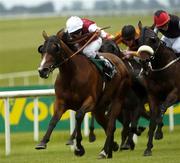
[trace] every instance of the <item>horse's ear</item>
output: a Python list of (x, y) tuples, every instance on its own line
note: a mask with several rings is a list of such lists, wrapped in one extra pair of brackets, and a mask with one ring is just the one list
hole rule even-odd
[(46, 40), (48, 39), (48, 36), (46, 32), (44, 30), (42, 33), (43, 38)]
[(151, 27), (150, 25), (150, 29), (154, 30), (155, 26), (155, 25), (154, 23)]
[(62, 39), (62, 37), (64, 33), (64, 28), (63, 28), (57, 32), (56, 36), (60, 39)]
[(138, 23), (138, 27), (140, 31), (141, 31), (143, 27), (142, 26), (142, 22), (140, 20)]

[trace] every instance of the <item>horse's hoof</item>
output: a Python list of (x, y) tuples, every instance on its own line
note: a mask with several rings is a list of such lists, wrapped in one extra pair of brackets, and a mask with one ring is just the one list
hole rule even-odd
[(114, 152), (118, 151), (119, 147), (120, 146), (116, 143), (118, 142), (113, 142), (113, 147), (112, 148)]
[(146, 128), (147, 127), (139, 126), (138, 129), (141, 133), (144, 132), (144, 131)]
[(99, 154), (98, 157), (98, 159), (106, 159), (107, 157), (107, 155), (103, 149)]
[(124, 144), (120, 146), (120, 151), (125, 150), (129, 150), (131, 148), (129, 144)]
[(134, 142), (131, 142), (130, 145), (130, 150), (134, 150), (135, 146)]
[(155, 139), (158, 140), (163, 139), (163, 132), (156, 132), (155, 135)]
[(94, 134), (90, 134), (92, 135), (89, 135), (89, 142), (94, 142), (96, 140), (96, 136)]
[(85, 153), (84, 147), (81, 147), (81, 149), (76, 149), (74, 150), (74, 154), (77, 156), (83, 156)]
[(35, 149), (39, 150), (44, 149), (46, 149), (47, 146), (46, 143), (41, 142), (41, 143), (36, 146)]
[(152, 151), (147, 149), (144, 151), (144, 156), (152, 156)]
[(139, 126), (136, 133), (138, 137), (139, 136), (143, 133), (142, 132), (147, 128), (140, 126)]
[(74, 145), (74, 141), (70, 139), (66, 142), (66, 145)]

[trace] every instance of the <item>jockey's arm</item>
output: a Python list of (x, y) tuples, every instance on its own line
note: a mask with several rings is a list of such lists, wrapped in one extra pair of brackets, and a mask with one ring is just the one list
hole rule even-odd
[(109, 34), (103, 30), (100, 30), (102, 29), (95, 24), (91, 24), (88, 29), (90, 33), (95, 32), (95, 31), (99, 32), (100, 37), (104, 38), (105, 39), (112, 39), (113, 37), (113, 35)]
[(118, 44), (122, 43), (122, 39), (123, 41), (121, 33), (119, 32), (115, 35), (114, 39), (113, 39), (116, 44)]
[(129, 59), (135, 57), (139, 57), (136, 51), (132, 51), (127, 49), (128, 50), (123, 51), (124, 57), (122, 58), (126, 59)]
[(154, 31), (157, 35), (158, 33), (158, 28), (156, 27), (155, 26)]

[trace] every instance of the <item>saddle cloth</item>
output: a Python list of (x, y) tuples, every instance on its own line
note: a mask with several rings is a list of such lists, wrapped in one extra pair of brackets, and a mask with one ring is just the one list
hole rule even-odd
[(117, 72), (115, 67), (114, 64), (107, 59), (102, 56), (100, 56), (100, 59), (90, 58), (90, 60), (91, 60), (94, 65), (95, 63), (95, 65), (104, 79), (111, 80), (114, 76), (116, 72)]

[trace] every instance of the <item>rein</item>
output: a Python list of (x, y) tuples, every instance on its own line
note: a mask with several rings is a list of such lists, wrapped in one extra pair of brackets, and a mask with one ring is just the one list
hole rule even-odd
[(176, 62), (180, 59), (180, 57), (177, 58), (173, 60), (169, 63), (163, 67), (158, 69), (153, 69), (151, 63), (152, 62), (149, 62), (149, 66), (151, 70), (151, 71), (156, 72), (161, 71), (166, 69)]

